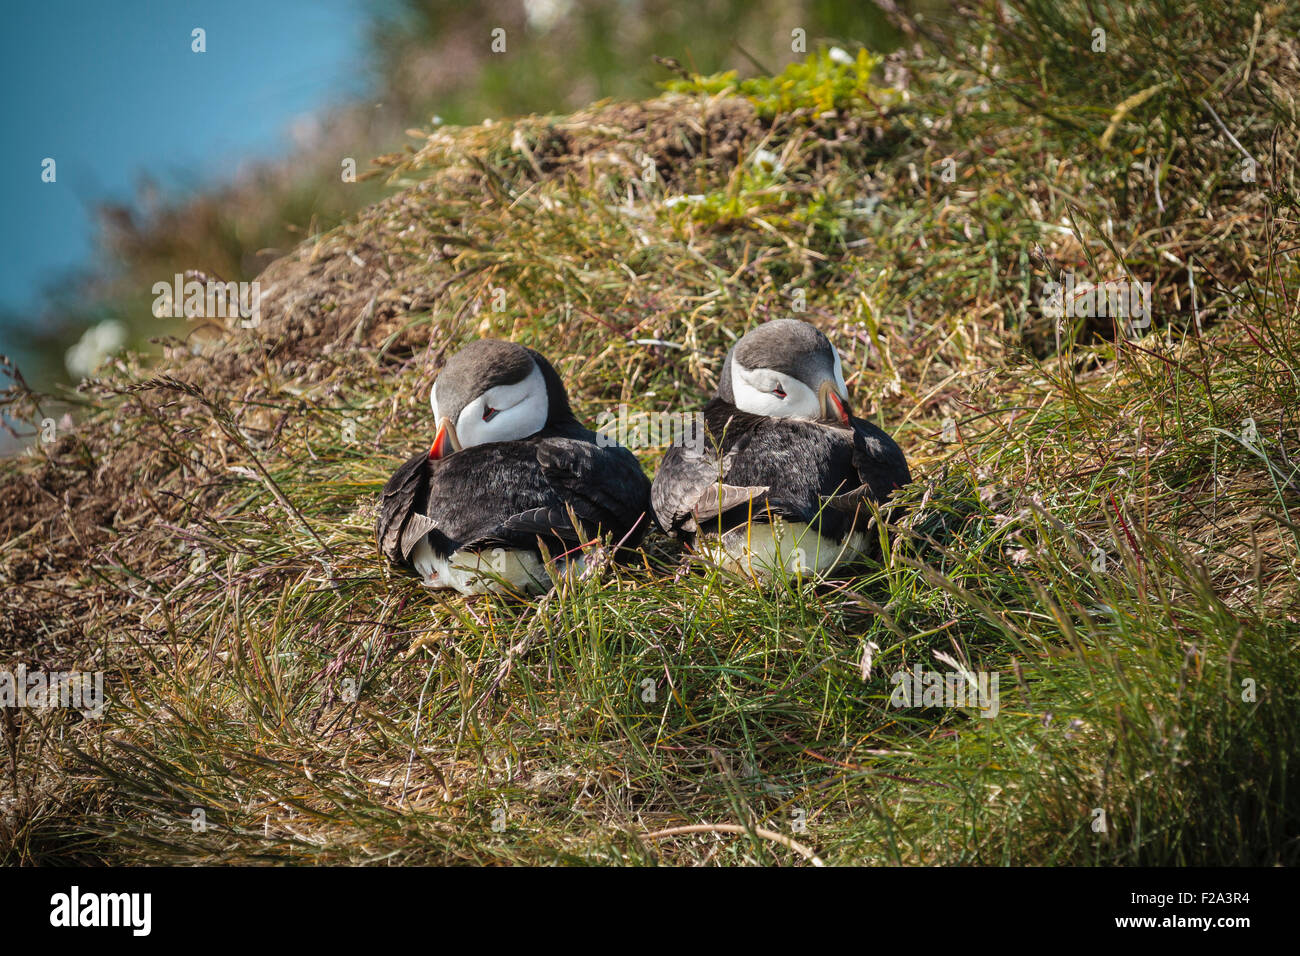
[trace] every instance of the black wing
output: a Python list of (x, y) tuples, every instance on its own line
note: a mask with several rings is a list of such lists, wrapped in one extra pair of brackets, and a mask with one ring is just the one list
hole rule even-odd
[(903, 451), (890, 436), (873, 424), (859, 419), (854, 419), (852, 463), (860, 484), (826, 499), (828, 506), (844, 511), (859, 511), (867, 499), (883, 505), (895, 490), (910, 482), (910, 473)]
[(665, 529), (686, 538), (707, 520), (711, 530), (725, 531), (745, 522), (770, 520), (773, 516), (817, 525), (822, 533), (841, 539), (851, 530), (865, 498), (883, 502), (894, 489), (910, 480), (902, 451), (883, 431), (866, 422), (855, 420), (853, 430), (797, 420), (748, 415), (717, 399), (704, 410), (712, 436), (721, 436), (722, 458), (716, 451), (673, 448), (665, 457), (652, 494), (656, 517)]
[(429, 460), (426, 452), (421, 452), (408, 460), (395, 472), (386, 485), (382, 494), (376, 525), (376, 536), (381, 552), (395, 563), (404, 563), (413, 547), (432, 527), (432, 523), (424, 514), (428, 494)]
[[(604, 449), (578, 439), (539, 438), (471, 447), (434, 462), (423, 455), (404, 464), (387, 484), (376, 530), (384, 553), (397, 563), (407, 563), (411, 549), (426, 532), (435, 551), (443, 556), (462, 549), (477, 550), (496, 546), (536, 550), (539, 536), (550, 546), (574, 547), (592, 533), (610, 531), (619, 539), (633, 529), (648, 507), (649, 484), (632, 454), (621, 448)], [(578, 518), (579, 530), (574, 528), (570, 510)]]
[(729, 454), (732, 460), (725, 479), (729, 484), (743, 486), (766, 485), (768, 490), (762, 501), (762, 509), (737, 509), (721, 516), (720, 530), (725, 530), (747, 521), (767, 521), (775, 517), (816, 525), (821, 533), (840, 539), (850, 531), (851, 518), (839, 512), (827, 513), (824, 499), (856, 487), (859, 482), (852, 463), (853, 448), (848, 431), (794, 419), (761, 418), (753, 416), (741, 422), (745, 427), (738, 434)]
[(568, 438), (550, 438), (539, 442), (537, 457), (543, 473), (566, 504), (566, 511), (571, 508), (581, 524), (613, 534), (616, 543), (626, 539), (626, 546), (636, 546), (646, 529), (649, 510), (650, 483), (635, 456), (622, 446), (604, 446)]
[(715, 450), (707, 446), (698, 449), (676, 444), (665, 453), (651, 489), (651, 502), (656, 521), (664, 532), (690, 539), (702, 523), (741, 507), (747, 509), (761, 507), (762, 497), (768, 490), (766, 485), (742, 486), (729, 483), (727, 476), (734, 462), (734, 452), (719, 457)]

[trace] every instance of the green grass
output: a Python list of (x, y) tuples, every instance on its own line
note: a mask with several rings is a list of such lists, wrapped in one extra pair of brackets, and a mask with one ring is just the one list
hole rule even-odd
[[(1136, 27), (1132, 7), (1020, 2), (948, 36), (924, 31), (925, 55), (906, 66), (896, 110), (837, 93), (827, 117), (823, 91), (863, 87), (863, 75), (822, 55), (772, 81), (683, 80), (661, 100), (432, 134), (417, 152), (384, 160), (400, 192), (304, 247), (269, 274), (264, 327), (158, 369), (128, 360), (86, 390), (86, 418), (75, 434), (3, 467), (7, 487), (47, 486), (0, 556), (32, 634), (16, 652), (37, 659), (50, 631), (79, 635), (77, 659), (109, 671), (112, 701), (102, 722), (26, 710), (8, 727), (6, 861), (798, 864), (806, 854), (770, 837), (780, 833), (827, 863), (1264, 865), (1300, 858), (1300, 709), (1298, 323), (1294, 169), (1295, 14), (1273, 7), (1260, 21), (1216, 0), (1199, 0), (1168, 41)], [(880, 561), (836, 582), (757, 585), (687, 561), (662, 538), (649, 538), (639, 564), (603, 567), (533, 603), (435, 594), (381, 563), (371, 540), (374, 500), (392, 468), (430, 436), (425, 396), (443, 357), (468, 338), (494, 334), (537, 347), (555, 360), (584, 419), (624, 401), (635, 410), (695, 410), (708, 398), (728, 342), (752, 323), (791, 314), (801, 289), (810, 319), (840, 344), (856, 409), (896, 434), (914, 468)], [(1055, 325), (1037, 306), (1042, 283), (1068, 269), (1095, 281), (1130, 276), (1152, 283), (1155, 324), (1130, 342), (1105, 319)], [(917, 666), (950, 669), (998, 673), (1001, 710), (891, 706), (891, 674)], [(1109, 17), (1113, 57), (1088, 50), (1095, 8)], [(1203, 100), (1260, 164), (1253, 184)], [(695, 824), (738, 825), (742, 833), (658, 834)], [(1116, 117), (1118, 104), (1160, 82), (1163, 91)], [(779, 168), (755, 168), (758, 148), (780, 156)]]
[(712, 95), (742, 96), (753, 102), (760, 117), (768, 121), (797, 115), (814, 116), (837, 110), (873, 113), (884, 113), (899, 100), (897, 91), (879, 86), (871, 79), (884, 58), (860, 47), (854, 57), (841, 50), (839, 61), (826, 49), (817, 50), (801, 62), (793, 63), (777, 77), (761, 76), (741, 80), (735, 70), (707, 76), (691, 76), (666, 82), (663, 87), (672, 92)]

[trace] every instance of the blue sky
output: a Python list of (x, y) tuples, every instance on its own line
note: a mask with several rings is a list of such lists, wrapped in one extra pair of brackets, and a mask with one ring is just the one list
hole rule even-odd
[[(0, 311), (26, 320), (43, 299), (41, 292), (91, 257), (94, 204), (106, 199), (129, 200), (144, 173), (170, 193), (231, 177), (242, 161), (276, 156), (289, 149), (288, 129), (296, 118), (366, 93), (363, 54), (368, 17), (363, 0), (153, 0), (45, 0), (28, 4), (7, 4), (0, 39), (4, 123), (0, 130), (0, 207), (5, 211), (0, 236)], [(47, 156), (57, 160), (57, 183), (41, 182), (41, 162)], [(191, 52), (191, 30), (205, 28), (207, 53)], [(17, 331), (0, 327), (0, 353)]]

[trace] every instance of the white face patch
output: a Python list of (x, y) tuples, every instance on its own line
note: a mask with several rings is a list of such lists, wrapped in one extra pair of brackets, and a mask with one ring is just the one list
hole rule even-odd
[[(463, 448), (495, 442), (519, 440), (534, 434), (545, 426), (549, 413), (549, 403), (545, 380), (539, 367), (534, 363), (532, 370), (524, 380), (515, 384), (498, 386), (489, 389), (462, 409), (455, 423), (456, 432)], [(435, 385), (434, 409), (437, 416)]]
[(746, 369), (732, 357), (732, 391), (736, 406), (744, 412), (768, 417), (817, 419), (820, 415), (820, 406), (817, 395), (809, 386), (788, 374), (769, 369)]

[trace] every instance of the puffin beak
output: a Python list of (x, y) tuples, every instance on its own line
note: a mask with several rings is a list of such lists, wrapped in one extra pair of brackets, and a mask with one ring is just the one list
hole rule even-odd
[(428, 455), (429, 460), (439, 460), (461, 449), (461, 445), (452, 422), (449, 418), (445, 417), (440, 420), (435, 439)]
[(834, 381), (826, 380), (820, 386), (818, 395), (823, 420), (833, 421), (846, 426), (851, 425), (851, 418), (847, 404), (837, 393)]

